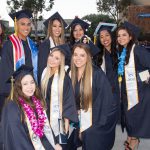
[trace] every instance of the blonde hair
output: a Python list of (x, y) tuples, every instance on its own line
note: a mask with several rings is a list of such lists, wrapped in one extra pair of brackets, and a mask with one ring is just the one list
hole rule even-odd
[[(48, 26), (47, 34), (47, 38), (51, 37), (53, 40), (55, 45), (60, 45), (65, 43), (64, 36), (64, 31), (65, 33), (64, 28), (64, 26), (62, 20), (58, 18), (53, 18), (55, 19), (50, 20)], [(52, 31), (53, 23), (55, 20), (59, 21), (61, 25), (62, 30), (60, 36), (56, 42), (56, 39), (54, 39), (54, 36)]]
[[(59, 78), (59, 83), (58, 81), (59, 89), (59, 93), (60, 101), (62, 101), (63, 97), (63, 88), (65, 73), (65, 56), (61, 51), (59, 48), (54, 48), (50, 54), (49, 55), (56, 51), (60, 51), (61, 55), (61, 61), (58, 72)], [(43, 96), (46, 97), (48, 82), (49, 82), (49, 78), (53, 75), (51, 70), (51, 66), (50, 68), (48, 64), (47, 65), (47, 69), (45, 74), (41, 82), (41, 87)]]
[[(84, 98), (81, 100), (85, 103), (83, 103), (83, 107), (82, 110), (83, 108), (86, 112), (91, 105), (92, 107), (92, 61), (90, 51), (90, 49), (88, 45), (81, 43), (79, 44), (75, 44), (73, 48), (73, 51), (72, 51), (74, 54), (74, 50), (78, 47), (82, 49), (86, 52), (87, 56), (87, 60), (85, 68), (81, 79), (80, 86), (80, 98)], [(78, 69), (75, 65), (73, 61), (73, 57), (72, 56), (71, 63), (71, 77), (74, 90), (75, 90), (75, 86), (77, 82)]]

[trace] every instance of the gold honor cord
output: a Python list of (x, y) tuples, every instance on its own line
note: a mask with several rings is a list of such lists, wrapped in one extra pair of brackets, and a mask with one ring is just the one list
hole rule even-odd
[(13, 99), (14, 87), (14, 79), (12, 75), (11, 77), (11, 92), (10, 95), (12, 101)]
[(94, 35), (94, 43), (96, 46), (96, 39), (97, 41), (96, 35)]
[(17, 37), (17, 20), (15, 16), (14, 23), (15, 34)]

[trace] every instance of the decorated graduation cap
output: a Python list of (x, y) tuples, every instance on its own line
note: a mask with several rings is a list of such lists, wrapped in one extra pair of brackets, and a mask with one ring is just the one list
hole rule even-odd
[(55, 47), (51, 49), (51, 52), (53, 52), (53, 50), (57, 48), (61, 50), (60, 51), (65, 55), (65, 64), (68, 65), (70, 64), (71, 54), (71, 50), (70, 46), (66, 43), (67, 44), (63, 44)]
[(58, 12), (54, 13), (53, 15), (43, 22), (43, 23), (47, 29), (48, 27), (49, 21), (52, 20), (59, 19), (57, 20), (62, 20), (64, 27), (65, 29), (67, 26), (67, 24)]
[(27, 9), (23, 9), (25, 10), (21, 10), (17, 12), (11, 13), (9, 15), (14, 21), (15, 33), (17, 36), (17, 23), (16, 25), (17, 20), (21, 19), (22, 18), (28, 18), (29, 19), (33, 17), (32, 15), (32, 11)]
[(129, 22), (125, 21), (123, 25), (124, 26), (130, 30), (131, 30), (131, 31), (134, 35), (137, 39), (140, 33), (140, 28), (134, 25)]
[(33, 75), (33, 71), (32, 73), (33, 69), (33, 67), (30, 67), (26, 65), (22, 65), (19, 69), (15, 71), (7, 81), (7, 83), (11, 83), (11, 99), (13, 99), (13, 93), (14, 89), (13, 91), (14, 82), (21, 77), (25, 77), (24, 76), (29, 74)]
[(70, 24), (67, 28), (68, 29), (72, 28), (74, 25), (79, 24), (86, 30), (87, 30), (90, 24), (87, 22), (80, 19), (76, 16), (75, 18)]
[(78, 44), (79, 43), (83, 43), (88, 45), (89, 46), (91, 51), (91, 55), (94, 56), (100, 52), (100, 49), (95, 45), (94, 44), (90, 39), (89, 37), (85, 35), (86, 36), (84, 36), (80, 39), (81, 40), (76, 43)]
[(96, 28), (94, 34), (94, 45), (96, 42), (96, 37), (99, 35), (100, 31), (107, 29), (105, 30), (110, 30), (111, 32), (115, 30), (117, 28), (117, 24), (112, 23), (108, 23), (100, 22)]

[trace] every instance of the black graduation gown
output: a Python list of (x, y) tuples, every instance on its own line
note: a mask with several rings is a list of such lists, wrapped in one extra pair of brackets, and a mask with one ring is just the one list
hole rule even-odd
[[(4, 102), (4, 99), (9, 95), (10, 91), (10, 83), (6, 83), (6, 82), (10, 77), (13, 73), (14, 72), (14, 68), (13, 51), (13, 46), (10, 40), (9, 40), (5, 42), (2, 49), (2, 57), (0, 63), (0, 100), (1, 106), (0, 106), (1, 108)], [(32, 64), (31, 51), (28, 45), (27, 41), (24, 41), (22, 40), (23, 45), (25, 54), (25, 64), (28, 66), (32, 67)]]
[[(73, 122), (78, 122), (77, 110), (76, 109), (75, 100), (72, 84), (70, 77), (66, 74), (65, 75), (63, 89), (63, 109), (62, 116), (65, 118), (67, 118)], [(54, 76), (52, 76), (49, 80), (47, 90), (46, 100), (47, 106), (47, 113), (49, 120), (50, 118), (50, 101), (51, 91), (51, 87), (53, 79)]]
[[(113, 148), (115, 137), (115, 129), (117, 121), (117, 113), (116, 102), (114, 102), (112, 92), (111, 87), (103, 71), (99, 68), (95, 66), (93, 68), (92, 91), (92, 98), (93, 102), (92, 107), (92, 126), (86, 130), (82, 132), (82, 138), (83, 146), (84, 150), (111, 150), (112, 146)], [(78, 105), (77, 108), (79, 108), (79, 96), (80, 82), (77, 82), (75, 89), (75, 93), (77, 104)]]
[(47, 65), (47, 60), (50, 50), (50, 41), (51, 40), (47, 39), (43, 41), (39, 46), (38, 61), (38, 82), (39, 86), (41, 82), (41, 76), (44, 69)]
[(145, 83), (140, 80), (139, 73), (145, 70), (149, 70), (150, 73), (150, 51), (149, 51), (143, 47), (139, 46), (135, 46), (134, 53), (135, 63), (135, 67), (137, 78), (138, 91), (139, 99), (139, 103), (129, 110), (127, 112), (127, 98), (125, 82), (125, 78), (123, 76), (122, 90), (121, 95), (122, 93), (122, 101), (124, 105), (125, 121), (126, 128), (129, 136), (144, 138), (150, 138), (150, 129), (149, 131), (150, 125), (150, 87), (150, 83), (148, 84)]
[[(4, 145), (4, 149), (7, 150), (34, 150), (33, 144), (32, 143), (30, 139), (29, 132), (26, 123), (21, 121), (21, 113), (22, 113), (18, 106), (15, 102), (11, 101), (4, 107), (2, 114), (2, 123), (1, 121), (2, 127), (2, 137)], [(44, 135), (41, 139), (41, 141), (45, 149), (46, 150), (54, 150), (52, 146), (49, 143), (45, 136)]]

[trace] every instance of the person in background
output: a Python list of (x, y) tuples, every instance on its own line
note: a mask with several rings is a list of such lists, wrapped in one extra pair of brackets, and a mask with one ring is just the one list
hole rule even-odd
[(13, 34), (9, 36), (9, 40), (4, 43), (1, 53), (0, 74), (0, 110), (2, 110), (2, 108), (5, 98), (9, 95), (10, 89), (10, 83), (6, 83), (6, 80), (10, 77), (12, 73), (16, 70), (23, 64), (25, 64), (29, 66), (34, 67), (34, 71), (33, 69), (35, 79), (37, 80), (37, 56), (38, 52), (35, 43), (27, 36), (30, 34), (31, 30), (31, 24), (32, 12), (29, 10), (22, 10), (8, 15), (15, 21), (15, 34)]
[(90, 150), (111, 150), (113, 146), (115, 137), (115, 132), (117, 113), (116, 107), (114, 107), (114, 102), (111, 87), (104, 73), (101, 69), (94, 65), (92, 65), (92, 61), (91, 57), (90, 48), (87, 44), (81, 43), (74, 45), (72, 53), (71, 66), (71, 78), (75, 95), (76, 100), (76, 104), (78, 112), (79, 122), (79, 128), (80, 132), (79, 136), (82, 142), (82, 145), (83, 149)]
[(0, 60), (1, 58), (1, 50), (3, 46), (4, 41), (5, 31), (3, 30), (5, 30), (4, 26), (2, 22), (2, 20), (0, 20)]
[(98, 36), (96, 45), (99, 47), (100, 51), (95, 57), (93, 60), (97, 66), (102, 68), (102, 69), (106, 75), (108, 79), (110, 84), (111, 84), (113, 96), (114, 98), (114, 102), (116, 102), (116, 106), (118, 110), (118, 118), (119, 120), (120, 108), (120, 94), (119, 89), (118, 76), (117, 72), (118, 64), (118, 60), (116, 48), (115, 41), (113, 37), (113, 32), (112, 34), (111, 30), (114, 29), (114, 24), (107, 23), (106, 22), (104, 26), (102, 22), (101, 26), (99, 26), (98, 33), (97, 31)]
[[(50, 124), (54, 133), (57, 142), (61, 144), (64, 150), (72, 150), (71, 145), (73, 143), (69, 143), (68, 136), (72, 133), (69, 133), (69, 125), (70, 121), (73, 122), (78, 122), (77, 112), (75, 104), (75, 99), (73, 90), (71, 80), (67, 73), (66, 73), (64, 68), (65, 66), (65, 58), (67, 59), (72, 56), (70, 56), (71, 52), (70, 48), (68, 44), (63, 44), (65, 45), (60, 45), (52, 49), (53, 50), (49, 53), (47, 63), (47, 67), (44, 69), (41, 80), (41, 89), (44, 96), (46, 100), (48, 108), (47, 113), (48, 117), (50, 120)], [(62, 131), (59, 130), (59, 126), (61, 126), (62, 130)], [(59, 124), (64, 124), (64, 127), (63, 127)], [(60, 135), (61, 132), (61, 137)]]
[(10, 95), (7, 100), (5, 105), (4, 106), (2, 114), (2, 136), (4, 144), (4, 149), (7, 150), (24, 150), (22, 149), (31, 150), (37, 150), (41, 149), (46, 150), (62, 150), (61, 146), (59, 144), (55, 144), (55, 142), (51, 128), (49, 124), (48, 118), (46, 114), (46, 105), (38, 88), (32, 72), (34, 68), (23, 65), (16, 71), (15, 71), (8, 81), (12, 83), (12, 87)]
[(65, 43), (64, 33), (65, 31), (65, 27), (67, 27), (67, 25), (65, 21), (63, 19), (57, 11), (55, 14), (54, 14), (44, 22), (44, 24), (47, 29), (47, 36), (45, 40), (39, 45), (39, 49), (38, 62), (38, 82), (40, 85), (41, 77), (42, 73), (47, 64), (47, 59), (51, 49), (52, 48), (54, 47)]
[[(139, 29), (135, 26), (132, 24), (128, 22), (124, 22), (124, 24), (118, 28), (117, 33), (117, 39), (119, 54), (118, 61), (119, 59), (118, 68), (118, 78), (121, 89), (121, 100), (123, 104), (123, 108), (124, 124), (126, 128), (128, 137), (127, 136), (127, 141), (125, 141), (125, 149), (128, 150), (134, 150), (139, 147), (139, 149), (142, 149), (139, 144), (141, 139), (141, 141), (143, 141), (147, 139), (148, 141), (150, 138), (150, 132), (149, 128), (150, 124), (150, 120), (149, 116), (150, 112), (150, 91), (149, 75), (150, 67), (150, 54), (148, 50), (143, 47), (136, 44), (136, 37), (138, 37), (138, 35)], [(150, 144), (149, 147), (150, 149)]]
[(71, 47), (77, 42), (85, 35), (86, 35), (86, 30), (88, 29), (89, 25), (90, 24), (82, 20), (77, 17), (75, 17), (75, 18), (70, 24), (70, 25), (66, 28), (71, 30), (70, 33), (70, 41), (69, 42)]

